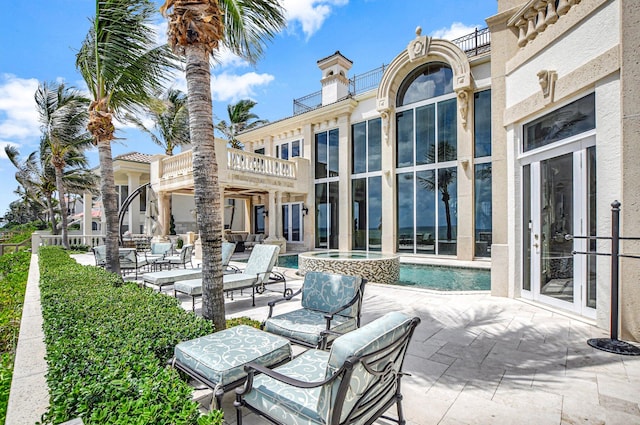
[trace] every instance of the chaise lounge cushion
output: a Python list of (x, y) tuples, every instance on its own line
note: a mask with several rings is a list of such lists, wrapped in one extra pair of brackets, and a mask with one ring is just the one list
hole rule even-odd
[(279, 363), (291, 357), (291, 349), (289, 343), (286, 339), (266, 333), (245, 325), (241, 325), (227, 329), (220, 333), (215, 333), (178, 344), (174, 350), (175, 359), (183, 365), (199, 373), (211, 382), (225, 386), (245, 377), (244, 365), (250, 360), (265, 365), (271, 365)]
[(194, 279), (202, 277), (202, 269), (174, 269), (164, 271), (148, 273), (143, 274), (143, 281), (145, 284), (149, 283), (153, 285), (161, 287), (165, 285), (169, 285), (182, 280)]

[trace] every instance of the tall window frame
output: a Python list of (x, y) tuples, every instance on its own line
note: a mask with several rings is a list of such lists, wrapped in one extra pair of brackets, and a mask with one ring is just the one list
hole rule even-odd
[(315, 207), (315, 247), (321, 249), (338, 249), (339, 239), (339, 129), (333, 129), (316, 133), (314, 139), (314, 161)]
[(492, 234), (492, 155), (491, 106), (491, 89), (474, 92), (474, 242), (474, 257), (490, 258), (491, 254)]
[[(398, 94), (396, 116), (396, 163), (395, 176), (396, 198), (396, 251), (430, 255), (456, 255), (457, 251), (457, 119), (457, 99), (447, 78), (443, 81), (444, 87), (434, 87), (430, 95), (412, 95), (409, 91), (420, 87), (416, 80), (436, 81), (427, 74), (432, 70), (442, 76), (453, 75), (447, 64), (436, 63), (423, 65), (410, 74), (400, 86), (406, 88)], [(410, 104), (406, 99), (421, 99)]]
[(352, 124), (351, 129), (352, 134), (351, 177), (351, 191), (353, 232), (351, 244), (353, 250), (380, 251), (382, 244), (381, 236), (382, 212), (382, 168), (381, 164), (382, 146), (382, 124), (381, 117)]

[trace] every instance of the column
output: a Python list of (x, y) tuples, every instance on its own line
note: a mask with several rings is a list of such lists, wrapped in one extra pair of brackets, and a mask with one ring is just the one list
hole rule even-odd
[(351, 153), (350, 120), (348, 115), (338, 118), (339, 142), (339, 198), (338, 202), (339, 220), (339, 237), (338, 246), (340, 251), (348, 251), (351, 249), (353, 233), (353, 221), (350, 172), (351, 168)]
[[(128, 210), (128, 226), (129, 230), (132, 234), (136, 234), (141, 233), (140, 228), (140, 197), (138, 196), (133, 198)], [(128, 173), (128, 180), (129, 194), (131, 195), (140, 185), (140, 173)]]
[(92, 197), (91, 193), (87, 191), (83, 193), (83, 212), (82, 231), (84, 240), (83, 241), (83, 245), (93, 246), (92, 241), (92, 233), (93, 235), (92, 226)]

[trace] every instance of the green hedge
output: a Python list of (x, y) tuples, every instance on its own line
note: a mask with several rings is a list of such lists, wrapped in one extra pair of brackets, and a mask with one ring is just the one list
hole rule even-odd
[(31, 256), (27, 251), (7, 254), (0, 257), (0, 424), (4, 424), (6, 417), (6, 412), (12, 376), (15, 355), (26, 286)]
[(50, 407), (42, 419), (47, 423), (58, 423), (79, 417), (87, 424), (222, 424), (222, 411), (213, 411), (205, 416), (200, 416), (197, 403), (191, 400), (192, 389), (174, 369), (166, 366), (166, 362), (172, 355), (174, 346), (181, 341), (192, 339), (213, 332), (211, 323), (183, 310), (174, 299), (131, 283), (123, 283), (120, 277), (97, 267), (79, 265), (58, 247), (44, 247), (39, 251), (41, 278), (41, 297), (48, 366), (47, 380), (50, 393)]

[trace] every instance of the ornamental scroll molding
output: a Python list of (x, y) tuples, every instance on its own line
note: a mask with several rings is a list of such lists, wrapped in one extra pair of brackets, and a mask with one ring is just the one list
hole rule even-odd
[(554, 70), (542, 70), (537, 73), (538, 81), (541, 87), (543, 96), (548, 103), (554, 102), (555, 88), (557, 77), (557, 72)]
[(461, 122), (466, 129), (470, 98), (473, 91), (473, 82), (468, 57), (459, 47), (447, 40), (435, 39), (422, 35), (422, 30), (419, 26), (416, 30), (416, 37), (408, 44), (406, 49), (397, 56), (386, 68), (378, 87), (376, 108), (382, 119), (383, 138), (388, 145), (390, 139), (388, 133), (391, 126), (389, 121), (394, 115), (393, 110), (398, 88), (407, 75), (417, 67), (424, 63), (433, 62), (442, 62), (448, 64), (453, 72), (453, 89), (457, 96), (458, 106)]

